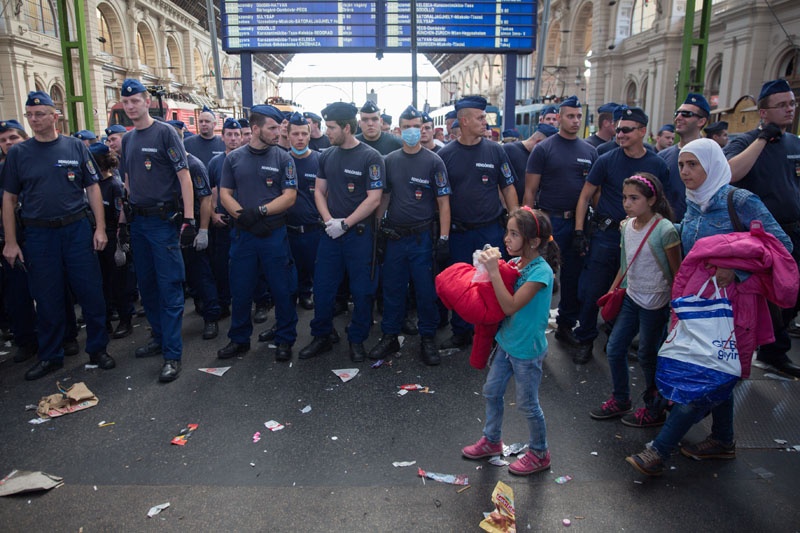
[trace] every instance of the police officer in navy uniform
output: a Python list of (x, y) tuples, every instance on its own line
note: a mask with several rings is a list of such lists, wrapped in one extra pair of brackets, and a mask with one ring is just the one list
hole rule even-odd
[(615, 123), (612, 113), (619, 105), (611, 101), (600, 106), (597, 111), (597, 131), (586, 139), (589, 144), (596, 148), (614, 138), (615, 132), (614, 133)]
[(309, 124), (311, 131), (309, 146), (312, 150), (318, 151), (318, 152), (330, 147), (331, 145), (329, 138), (321, 132), (321, 128), (322, 118), (317, 114), (310, 112), (304, 112), (303, 116)]
[(260, 275), (265, 276), (275, 306), (276, 326), (275, 339), (277, 346), (275, 361), (289, 361), (292, 356), (291, 348), (296, 339), (297, 314), (293, 299), (296, 289), (296, 274), (289, 247), (286, 229), (286, 212), (296, 201), (297, 175), (294, 161), (278, 144), (283, 116), (278, 109), (270, 105), (256, 105), (251, 108), (250, 123), (254, 133), (249, 145), (229, 153), (224, 160), (219, 193), (223, 205), (236, 221), (231, 238), (230, 261), (230, 279), (232, 299), (232, 314), (228, 345), (218, 351), (218, 358), (226, 359), (248, 351), (253, 327), (250, 318), (255, 286)]
[(519, 199), (522, 200), (525, 195), (525, 177), (528, 160), (535, 146), (547, 138), (558, 133), (558, 128), (545, 124), (538, 124), (531, 135), (525, 140), (507, 143), (502, 145), (511, 163), (517, 178), (515, 184), (515, 188)]
[(722, 149), (726, 147), (729, 141), (728, 131), (729, 124), (725, 121), (718, 121), (706, 126), (703, 130), (707, 138), (710, 138), (719, 144)]
[(215, 156), (225, 152), (225, 146), (221, 138), (214, 133), (216, 123), (216, 116), (213, 111), (205, 105), (198, 117), (198, 134), (190, 137), (186, 139), (184, 145), (186, 151), (196, 156), (202, 161), (203, 165), (207, 166), (209, 161)]
[(77, 138), (82, 141), (87, 148), (92, 144), (97, 143), (97, 137), (95, 133), (89, 130), (81, 130), (73, 134), (73, 137)]
[[(484, 134), (486, 127), (486, 100), (479, 96), (469, 96), (458, 101), (455, 106), (461, 131), (458, 141), (449, 143), (438, 152), (445, 164), (452, 191), (450, 198), (451, 215), (450, 250), (452, 262), (466, 262), (471, 264), (473, 252), (483, 248), (486, 243), (501, 249), (505, 232), (503, 216), (504, 207), (500, 200), (501, 193), (508, 213), (518, 208), (518, 198), (514, 185), (516, 177), (506, 154), (501, 145), (485, 139)], [(451, 325), (453, 336), (442, 345), (443, 349), (466, 347), (471, 342), (472, 327), (453, 311)]]
[(371, 101), (367, 101), (359, 110), (361, 133), (355, 136), (357, 140), (364, 143), (378, 151), (382, 155), (386, 155), (402, 147), (402, 142), (390, 133), (382, 131), (381, 125), (382, 121), (381, 115), (377, 106)]
[(435, 153), (443, 146), (437, 143), (434, 137), (434, 122), (432, 117), (427, 113), (423, 112), (421, 113), (422, 119), (422, 126), (420, 131), (421, 135), (420, 142), (421, 146)]
[[(218, 336), (218, 321), (220, 317), (220, 307), (216, 285), (213, 274), (208, 250), (209, 244), (209, 230), (213, 205), (208, 175), (206, 168), (200, 160), (191, 153), (187, 153), (187, 160), (193, 187), (194, 212), (199, 214), (199, 227), (194, 242), (190, 245), (181, 247), (186, 271), (186, 281), (195, 298), (195, 307), (199, 309), (204, 321), (203, 340), (211, 340)], [(175, 120), (167, 122), (179, 131), (183, 128), (183, 122)], [(198, 301), (202, 302), (202, 306), (197, 305)]]
[[(59, 135), (56, 130), (57, 113), (51, 98), (44, 91), (29, 92), (25, 113), (35, 137), (11, 148), (0, 177), (4, 191), (2, 212), (5, 236), (4, 259), (16, 268), (27, 268), (32, 292), (37, 305), (39, 360), (25, 375), (26, 380), (36, 380), (63, 366), (64, 351), (62, 347), (65, 331), (64, 309), (67, 292), (64, 280), (68, 280), (82, 307), (87, 331), (86, 350), (92, 363), (103, 369), (113, 369), (116, 363), (106, 351), (108, 336), (105, 325), (105, 308), (99, 264), (95, 252), (103, 250), (107, 243), (104, 214), (94, 161), (81, 140)], [(21, 213), (25, 228), (25, 256), (18, 245), (14, 212), (20, 194), (25, 198)], [(94, 235), (87, 215), (87, 199), (96, 223)]]
[(403, 148), (386, 156), (386, 187), (378, 214), (382, 221), (382, 231), (387, 237), (382, 271), (384, 300), (381, 327), (383, 335), (369, 353), (370, 359), (383, 359), (400, 350), (398, 339), (406, 309), (406, 295), (409, 281), (413, 281), (418, 313), (418, 329), (421, 336), (421, 358), (426, 365), (439, 365), (440, 358), (434, 339), (439, 319), (433, 277), (433, 223), (438, 211), (439, 228), (444, 228), (436, 238), (437, 248), (448, 248), (450, 220), (450, 188), (445, 167), (441, 158), (421, 145), (422, 112), (409, 105), (399, 117)]
[(241, 146), (242, 130), (241, 122), (245, 120), (228, 118), (224, 122), (222, 132), (222, 138), (226, 148), (225, 153), (216, 156), (208, 163), (208, 172), (209, 180), (212, 190), (212, 199), (214, 210), (211, 216), (210, 239), (210, 250), (212, 270), (215, 279), (220, 309), (220, 318), (230, 316), (230, 307), (231, 299), (229, 277), (229, 262), (231, 223), (232, 219), (220, 202), (219, 195), (219, 186), (222, 174), (222, 168), (226, 155)]
[(582, 106), (575, 95), (563, 100), (559, 107), (559, 126), (557, 134), (536, 145), (528, 159), (525, 176), (526, 190), (523, 204), (537, 207), (549, 216), (552, 226), (552, 235), (559, 247), (561, 256), (560, 283), (561, 288), (558, 308), (556, 338), (576, 345), (572, 331), (579, 316), (578, 282), (583, 266), (583, 257), (575, 251), (572, 245), (573, 233), (575, 229), (575, 208), (589, 172), (597, 157), (595, 148), (578, 137), (582, 118)]
[(313, 341), (301, 350), (299, 357), (305, 359), (317, 356), (332, 349), (334, 303), (338, 286), (346, 273), (348, 277), (354, 305), (353, 314), (348, 330), (351, 361), (363, 362), (367, 354), (362, 343), (367, 339), (372, 321), (372, 308), (376, 282), (371, 273), (371, 262), (373, 255), (373, 231), (374, 213), (380, 203), (385, 180), (385, 167), (381, 154), (353, 136), (357, 125), (355, 117), (357, 110), (353, 104), (337, 102), (327, 106), (321, 113), (326, 122), (327, 132), (333, 146), (322, 153), (315, 189), (315, 201), (327, 234), (320, 239), (314, 278), (315, 312), (311, 325)]
[[(651, 173), (664, 183), (669, 179), (669, 171), (665, 162), (653, 152), (645, 147), (644, 142), (649, 118), (641, 108), (623, 106), (616, 111), (622, 116), (617, 124), (616, 137), (619, 147), (598, 157), (590, 170), (582, 189), (575, 210), (575, 228), (572, 241), (575, 252), (585, 256), (584, 265), (579, 279), (578, 296), (580, 302), (579, 325), (573, 332), (578, 345), (572, 360), (577, 364), (587, 364), (591, 358), (594, 340), (598, 335), (597, 324), (598, 308), (596, 304), (597, 299), (608, 291), (619, 268), (621, 237), (618, 224), (626, 217), (622, 201), (623, 181), (633, 175), (643, 172)], [(587, 223), (588, 204), (600, 188), (600, 196), (592, 219)], [(591, 227), (591, 239), (586, 235)], [(572, 338), (564, 337), (569, 342)]]
[(126, 128), (119, 124), (109, 125), (104, 131), (105, 131), (107, 137), (105, 143), (118, 158), (121, 153), (121, 144), (122, 138), (127, 132)]
[[(797, 110), (796, 96), (785, 79), (776, 79), (763, 84), (757, 103), (761, 122), (758, 128), (744, 133), (729, 142), (723, 151), (730, 164), (732, 174), (731, 183), (757, 194), (793, 242), (793, 256), (800, 264), (800, 140), (791, 130)], [(800, 377), (800, 366), (789, 359), (787, 353), (791, 348), (791, 339), (786, 328), (792, 323), (800, 305), (796, 304), (795, 308), (783, 310), (781, 320), (773, 320), (775, 342), (759, 347), (757, 359), (792, 377)]]
[[(160, 382), (171, 382), (177, 378), (181, 370), (182, 344), (181, 331), (184, 306), (183, 286), (185, 271), (180, 246), (192, 246), (197, 235), (194, 218), (193, 185), (182, 140), (172, 126), (155, 120), (149, 115), (150, 95), (138, 79), (125, 79), (122, 86), (121, 97), (123, 108), (135, 127), (122, 138), (122, 160), (126, 186), (129, 192), (133, 219), (130, 225), (133, 257), (144, 309), (151, 328), (151, 338), (148, 344), (135, 350), (136, 357), (163, 355), (164, 361), (159, 377)], [(178, 216), (182, 206), (182, 219), (178, 236), (172, 219)], [(179, 190), (183, 205), (178, 205), (175, 194)]]
[[(241, 117), (235, 120), (241, 125), (241, 139), (240, 146), (246, 146), (249, 142), (252, 137), (252, 131), (248, 118)], [(226, 150), (227, 148), (227, 142), (226, 144)]]

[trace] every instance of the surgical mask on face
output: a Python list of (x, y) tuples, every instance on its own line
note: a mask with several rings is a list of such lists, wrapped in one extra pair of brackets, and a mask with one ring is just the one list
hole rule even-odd
[(298, 150), (292, 146), (291, 150), (294, 155), (301, 156), (308, 152), (310, 150), (309, 146), (307, 146), (302, 150)]
[(401, 136), (403, 141), (407, 144), (412, 147), (417, 145), (420, 140), (421, 132), (419, 128), (412, 127), (401, 131)]

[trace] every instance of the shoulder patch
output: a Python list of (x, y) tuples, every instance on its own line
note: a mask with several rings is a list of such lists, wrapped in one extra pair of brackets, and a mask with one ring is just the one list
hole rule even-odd
[(439, 171), (435, 173), (435, 181), (436, 185), (440, 188), (445, 186), (447, 182), (447, 181), (443, 172)]
[(380, 169), (379, 165), (375, 164), (376, 165), (370, 165), (369, 170), (369, 176), (372, 181), (376, 181), (380, 180)]
[(180, 159), (180, 155), (177, 149), (171, 146), (168, 150), (168, 155), (171, 161), (174, 162), (178, 162)]
[(89, 173), (93, 176), (97, 174), (96, 170), (92, 161), (90, 159), (86, 161), (86, 168)]
[(503, 176), (507, 178), (511, 176), (511, 171), (508, 163), (504, 162), (502, 166), (502, 172)]

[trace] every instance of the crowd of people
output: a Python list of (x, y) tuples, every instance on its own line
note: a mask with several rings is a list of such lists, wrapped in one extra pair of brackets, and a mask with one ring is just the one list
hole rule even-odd
[[(78, 353), (75, 303), (80, 304), (90, 362), (107, 371), (116, 366), (108, 350), (109, 339), (130, 336), (138, 297), (152, 331), (149, 341), (135, 350), (135, 357), (163, 357), (159, 381), (171, 382), (180, 375), (183, 346), (182, 320), (187, 293), (204, 321), (203, 340), (219, 337), (219, 321), (229, 316), (228, 341), (216, 354), (223, 360), (249, 352), (254, 328), (274, 306), (275, 323), (257, 336), (275, 344), (275, 361), (291, 361), (298, 332), (298, 305), (313, 312), (310, 343), (298, 351), (299, 360), (320, 357), (341, 340), (332, 319), (353, 303), (346, 334), (353, 363), (386, 358), (400, 350), (399, 334), (420, 334), (420, 359), (427, 365), (441, 364), (440, 349), (464, 349), (472, 343), (473, 325), (437, 302), (433, 275), (454, 263), (471, 263), (477, 249), (507, 320), (500, 325), (484, 392), (488, 408), (483, 437), (462, 454), (476, 460), (499, 451), (505, 386), (515, 376), (519, 406), (531, 425), (529, 451), (509, 468), (521, 476), (549, 468), (550, 457), (538, 391), (547, 344), (545, 336), (554, 286), (559, 292), (555, 339), (566, 347), (576, 365), (591, 362), (599, 333), (597, 300), (614, 285), (628, 289), (619, 314), (607, 327), (611, 396), (589, 415), (598, 420), (620, 418), (628, 427), (663, 427), (655, 441), (627, 460), (640, 472), (657, 476), (687, 430), (710, 410), (715, 418), (710, 437), (680, 451), (695, 459), (735, 457), (732, 396), (712, 406), (669, 405), (656, 387), (657, 354), (667, 332), (673, 285), (684, 258), (702, 237), (735, 232), (734, 214), (746, 228), (756, 220), (800, 260), (800, 139), (790, 131), (797, 103), (786, 80), (765, 82), (758, 100), (761, 126), (728, 142), (727, 123), (709, 124), (711, 107), (703, 96), (692, 92), (675, 110), (674, 123), (662, 126), (648, 144), (649, 118), (642, 109), (608, 102), (598, 108), (596, 133), (582, 140), (583, 106), (574, 95), (544, 110), (532, 136), (521, 140), (513, 129), (494, 139), (486, 123), (486, 100), (476, 95), (460, 99), (447, 119), (447, 137), (436, 129), (430, 116), (408, 105), (395, 128), (375, 104), (332, 103), (317, 113), (283, 112), (268, 104), (253, 105), (246, 119), (226, 118), (217, 136), (217, 117), (210, 108), (199, 113), (195, 136), (179, 121), (159, 121), (150, 115), (150, 94), (140, 80), (126, 79), (119, 97), (133, 128), (110, 124), (102, 141), (85, 129), (68, 138), (56, 132), (57, 112), (49, 94), (30, 92), (25, 113), (33, 138), (17, 120), (0, 121), (3, 246), (2, 293), (19, 363), (37, 357), (24, 378), (34, 381), (62, 367), (64, 356)], [(759, 337), (758, 359), (785, 374), (800, 378), (800, 368), (787, 357), (796, 305), (774, 312), (771, 335)], [(640, 408), (628, 389), (628, 350), (638, 336), (637, 356), (647, 385)], [(720, 288), (745, 282), (751, 273), (707, 264)], [(520, 274), (512, 290), (504, 284), (498, 264), (504, 257)], [(376, 301), (381, 312), (379, 341), (367, 348)], [(433, 338), (449, 320), (452, 334), (439, 346)]]

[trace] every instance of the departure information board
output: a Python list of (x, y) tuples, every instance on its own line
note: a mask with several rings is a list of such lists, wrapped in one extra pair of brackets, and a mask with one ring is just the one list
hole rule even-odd
[[(411, 5), (409, 1), (387, 0), (356, 2), (326, 0), (311, 2), (262, 0), (221, 0), (223, 48), (228, 52), (277, 52), (281, 53), (351, 51), (403, 51), (411, 48)], [(497, 51), (530, 53), (535, 47), (536, 27), (536, 0), (435, 0), (416, 2), (416, 43), (419, 52), (442, 52), (457, 49), (458, 53)]]

